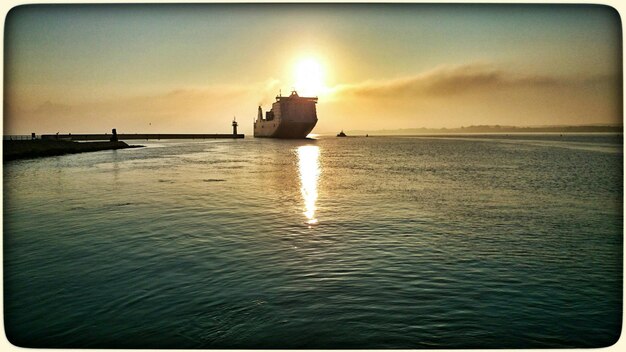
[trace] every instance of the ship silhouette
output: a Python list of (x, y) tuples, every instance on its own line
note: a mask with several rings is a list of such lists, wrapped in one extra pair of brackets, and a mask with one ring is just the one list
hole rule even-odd
[(258, 107), (258, 115), (254, 125), (254, 137), (282, 138), (287, 139), (300, 139), (305, 138), (310, 133), (317, 123), (316, 106), (318, 99), (317, 97), (300, 97), (294, 89), (288, 97), (284, 97), (279, 94), (272, 106), (271, 110), (266, 112), (264, 118), (261, 106)]

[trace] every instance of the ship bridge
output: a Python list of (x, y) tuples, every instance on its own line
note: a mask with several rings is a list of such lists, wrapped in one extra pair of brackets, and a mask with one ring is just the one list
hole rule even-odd
[(293, 100), (305, 101), (309, 101), (317, 103), (318, 99), (318, 97), (300, 97), (297, 92), (296, 90), (292, 90), (290, 95), (287, 97), (283, 97), (279, 92), (279, 95), (275, 97), (277, 102)]

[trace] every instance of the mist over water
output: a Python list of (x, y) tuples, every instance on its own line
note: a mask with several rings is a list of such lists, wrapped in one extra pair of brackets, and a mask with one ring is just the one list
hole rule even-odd
[(292, 141), (262, 139), (140, 142), (148, 148), (98, 152), (12, 162), (4, 164), (4, 292), (5, 328), (10, 341), (23, 347), (148, 348), (488, 348), (602, 347), (612, 344), (620, 336), (622, 315), (623, 135), (501, 135), (416, 137), (320, 138), (316, 140)]

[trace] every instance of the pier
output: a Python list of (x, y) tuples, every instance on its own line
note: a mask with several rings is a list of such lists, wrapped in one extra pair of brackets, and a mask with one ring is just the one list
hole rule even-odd
[[(218, 139), (223, 138), (240, 139), (246, 136), (243, 134), (142, 134), (132, 134), (118, 133), (117, 136), (118, 140), (142, 140), (175, 139)], [(109, 140), (114, 135), (110, 134), (45, 134), (40, 136), (42, 140), (59, 140), (78, 141), (101, 140)]]
[(132, 148), (142, 147), (140, 146), (131, 146), (121, 141), (80, 142), (61, 140), (42, 140), (35, 139), (31, 140), (3, 140), (3, 161), (6, 161), (29, 158), (34, 158), (88, 152)]
[[(237, 129), (238, 123), (233, 118), (232, 126), (233, 130), (233, 134), (147, 134), (143, 133), (127, 134), (118, 134), (115, 128), (111, 129), (111, 134), (106, 133), (104, 134), (42, 134), (38, 139), (36, 133), (31, 133), (30, 138), (23, 136), (5, 136), (3, 143), (3, 161), (19, 159), (49, 156), (115, 149), (134, 148), (143, 146), (130, 146), (121, 140), (141, 140), (182, 139), (240, 139), (244, 138), (244, 134), (238, 134)], [(92, 141), (90, 142), (77, 142), (79, 141)]]

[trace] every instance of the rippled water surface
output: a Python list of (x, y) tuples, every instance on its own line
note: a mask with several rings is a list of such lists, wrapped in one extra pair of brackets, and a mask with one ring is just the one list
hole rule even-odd
[(4, 165), (4, 292), (5, 326), (10, 342), (26, 347), (271, 348), (599, 347), (612, 344), (620, 335), (622, 307), (623, 140), (621, 135), (487, 135), (481, 136), (330, 138), (302, 141), (285, 141), (264, 139), (142, 142), (146, 148), (80, 154), (12, 162)]

